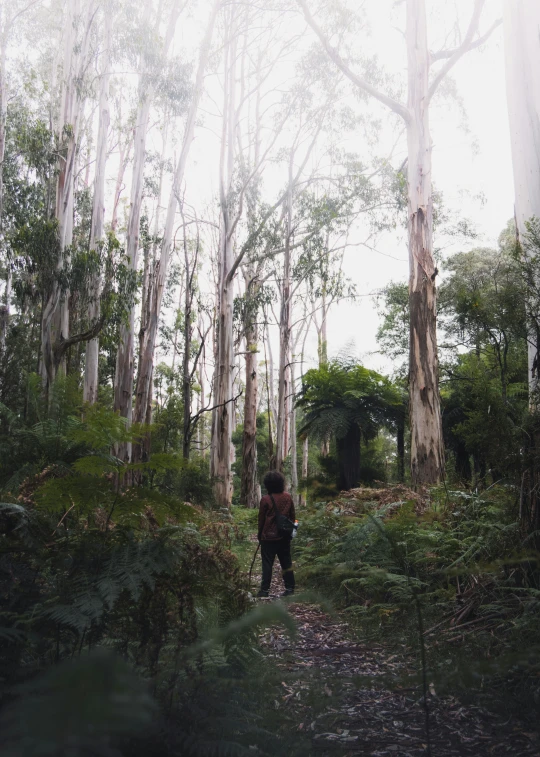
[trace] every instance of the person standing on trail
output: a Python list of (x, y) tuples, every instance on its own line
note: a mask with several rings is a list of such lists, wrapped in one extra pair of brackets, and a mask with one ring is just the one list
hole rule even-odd
[(294, 594), (295, 582), (292, 566), (291, 549), (292, 531), (283, 530), (278, 527), (278, 522), (287, 524), (286, 519), (293, 525), (295, 521), (295, 512), (294, 505), (291, 495), (284, 491), (285, 485), (284, 476), (278, 471), (270, 471), (265, 475), (263, 483), (268, 493), (261, 498), (258, 520), (258, 539), (261, 545), (262, 567), (262, 582), (257, 597), (268, 597), (271, 581), (274, 561), (277, 556), (281, 566), (285, 590), (281, 596), (288, 596)]

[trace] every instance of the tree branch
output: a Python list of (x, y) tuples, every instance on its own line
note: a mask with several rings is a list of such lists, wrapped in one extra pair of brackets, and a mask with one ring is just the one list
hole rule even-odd
[(206, 412), (210, 412), (220, 407), (224, 407), (228, 404), (237, 400), (243, 395), (243, 389), (236, 396), (227, 400), (223, 403), (217, 404), (211, 407), (207, 407), (203, 408), (195, 415), (190, 419), (190, 428), (194, 426), (200, 416)]
[(200, 357), (204, 348), (206, 338), (211, 328), (212, 324), (210, 324), (204, 334), (205, 335), (201, 335), (200, 329), (199, 333), (201, 336), (201, 342), (196, 356), (195, 357), (193, 367), (189, 377), (190, 383), (192, 381), (196, 371)]
[(17, 18), (24, 14), (31, 8), (41, 2), (41, 0), (32, 0), (30, 2), (17, 12), (9, 19), (6, 22), (5, 30), (8, 34)]
[(431, 100), (439, 85), (453, 67), (465, 53), (482, 43), (494, 30), (501, 23), (500, 19), (493, 25), (487, 34), (480, 38), (481, 41), (473, 42), (473, 38), (478, 28), (479, 23), (485, 0), (475, 0), (475, 4), (467, 32), (461, 45), (453, 51), (453, 53), (442, 67), (433, 80), (429, 87), (428, 96), (428, 100)]
[(95, 322), (91, 328), (86, 331), (72, 336), (66, 339), (63, 339), (54, 345), (54, 352), (56, 358), (59, 362), (69, 347), (81, 342), (86, 342), (96, 338), (103, 328), (106, 318), (106, 314), (102, 314), (100, 318)]
[(231, 283), (236, 273), (246, 253), (257, 240), (259, 236), (265, 228), (267, 222), (275, 211), (282, 203), (286, 195), (285, 191), (274, 204), (267, 210), (257, 228), (250, 233), (246, 241), (243, 245), (227, 276), (227, 284)]
[[(498, 26), (502, 24), (502, 19), (497, 19), (492, 25), (487, 32), (469, 45), (468, 49), (469, 51), (477, 48), (484, 44)], [(435, 53), (431, 53), (430, 58), (432, 63), (450, 58), (455, 55), (455, 54), (459, 48), (454, 48), (450, 50), (442, 50)]]
[(297, 0), (298, 4), (301, 8), (306, 21), (315, 33), (328, 54), (340, 70), (359, 88), (376, 99), (397, 114), (403, 118), (407, 124), (410, 119), (410, 114), (408, 109), (403, 104), (379, 91), (363, 78), (352, 71), (348, 65), (341, 57), (338, 51), (332, 47), (322, 31), (315, 21), (307, 6), (306, 0)]

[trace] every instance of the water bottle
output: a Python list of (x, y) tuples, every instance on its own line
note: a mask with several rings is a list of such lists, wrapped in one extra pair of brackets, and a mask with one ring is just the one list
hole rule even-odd
[(298, 520), (295, 520), (292, 534), (292, 538), (294, 538), (296, 537), (299, 524)]

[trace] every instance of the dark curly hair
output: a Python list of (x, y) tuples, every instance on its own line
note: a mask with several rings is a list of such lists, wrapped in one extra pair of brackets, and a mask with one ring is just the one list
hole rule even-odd
[(285, 479), (283, 475), (277, 470), (273, 470), (268, 472), (265, 476), (263, 482), (268, 494), (278, 494), (283, 492), (285, 488)]

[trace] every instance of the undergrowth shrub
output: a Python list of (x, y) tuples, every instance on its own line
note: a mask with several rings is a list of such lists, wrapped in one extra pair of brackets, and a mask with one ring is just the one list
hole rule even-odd
[[(258, 650), (258, 628), (269, 623), (291, 623), (282, 606), (253, 609), (244, 574), (230, 548), (232, 539), (246, 538), (230, 521), (219, 539), (213, 531), (219, 524), (211, 511), (192, 504), (208, 484), (199, 463), (187, 464), (175, 454), (162, 452), (137, 465), (124, 465), (112, 452), (116, 442), (137, 439), (138, 428), (127, 429), (120, 417), (98, 406), (85, 409), (84, 417), (72, 416), (31, 429), (30, 436), (12, 419), (25, 444), (37, 449), (44, 434), (58, 440), (56, 457), (40, 458), (6, 489), (0, 511), (0, 745), (3, 754), (32, 756), (117, 755), (246, 755), (254, 744), (261, 754), (283, 754), (283, 722), (268, 730), (269, 720), (254, 714), (265, 711), (265, 687), (280, 689)], [(134, 473), (143, 484), (125, 485)]]
[(390, 643), (419, 646), (418, 608), (421, 612), (424, 646), (428, 653), (431, 680), (444, 689), (495, 694), (504, 679), (506, 691), (513, 691), (517, 707), (533, 712), (540, 702), (540, 652), (536, 631), (540, 615), (540, 574), (537, 554), (530, 549), (530, 539), (524, 538), (517, 521), (515, 489), (499, 485), (480, 496), (460, 491), (432, 490), (426, 503), (407, 501), (385, 504), (356, 502), (356, 515), (343, 516), (338, 507), (321, 505), (306, 511), (296, 544), (296, 557), (301, 581), (333, 598), (363, 633)]
[[(235, 555), (218, 545), (210, 545), (192, 522), (162, 525), (142, 520), (139, 526), (117, 523), (105, 530), (89, 517), (80, 517), (72, 510), (62, 516), (27, 506), (6, 503), (0, 506), (1, 545), (0, 550), (0, 664), (3, 673), (0, 688), (0, 717), (5, 750), (21, 748), (22, 721), (27, 717), (33, 733), (25, 735), (26, 754), (107, 754), (115, 746), (125, 755), (209, 754), (245, 754), (249, 744), (260, 744), (260, 754), (280, 754), (284, 746), (278, 729), (267, 731), (268, 722), (254, 713), (265, 713), (267, 692), (279, 687), (276, 671), (267, 668), (258, 649), (258, 628), (269, 623), (290, 623), (283, 607), (277, 605), (253, 610)], [(93, 712), (91, 702), (107, 686), (133, 708), (133, 723), (127, 716), (111, 729), (101, 705)], [(83, 677), (85, 696), (80, 695), (81, 712), (64, 689), (75, 675)], [(41, 717), (42, 704), (53, 696), (60, 707), (55, 728)], [(103, 665), (103, 652), (114, 653), (102, 674), (96, 676), (95, 665)], [(69, 715), (71, 724), (64, 729), (59, 722)], [(42, 741), (50, 740), (50, 751), (43, 747)], [(36, 714), (28, 716), (31, 701)]]

